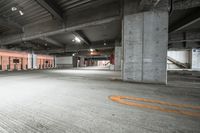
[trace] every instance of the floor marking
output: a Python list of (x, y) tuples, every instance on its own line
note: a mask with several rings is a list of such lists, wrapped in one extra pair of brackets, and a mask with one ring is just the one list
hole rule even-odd
[[(124, 104), (130, 106), (135, 106), (141, 108), (146, 108), (156, 110), (163, 112), (173, 113), (185, 115), (194, 116), (200, 117), (200, 112), (186, 111), (182, 109), (185, 108), (189, 108), (195, 110), (200, 110), (200, 106), (195, 106), (183, 104), (176, 104), (162, 101), (149, 99), (144, 98), (140, 98), (129, 96), (109, 96), (109, 100), (110, 99), (115, 102), (117, 102), (121, 104)], [(143, 104), (130, 101), (125, 101), (127, 100), (131, 100), (143, 102), (152, 103), (163, 105), (165, 105), (171, 107), (176, 107), (181, 109), (169, 109), (154, 105)]]

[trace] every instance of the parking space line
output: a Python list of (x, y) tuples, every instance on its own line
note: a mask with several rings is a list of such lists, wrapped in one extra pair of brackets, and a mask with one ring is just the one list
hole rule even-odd
[[(124, 104), (130, 106), (135, 106), (141, 108), (146, 108), (156, 110), (163, 112), (174, 113), (184, 115), (195, 116), (200, 117), (200, 112), (196, 112), (183, 110), (185, 108), (189, 108), (193, 110), (200, 110), (200, 106), (196, 106), (183, 104), (176, 104), (162, 101), (149, 99), (144, 98), (140, 98), (129, 96), (109, 96), (109, 100), (110, 99), (115, 102), (117, 102), (121, 104)], [(164, 108), (160, 106), (145, 104), (143, 104), (135, 102), (133, 101), (136, 101), (148, 103), (152, 103), (156, 104), (163, 105), (171, 107), (176, 107), (180, 109), (172, 109)], [(133, 100), (132, 102), (128, 101), (126, 100)]]

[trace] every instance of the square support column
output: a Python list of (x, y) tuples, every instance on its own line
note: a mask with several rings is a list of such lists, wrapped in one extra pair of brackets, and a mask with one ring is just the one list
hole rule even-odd
[(80, 67), (85, 67), (85, 57), (82, 57), (81, 55), (80, 60)]
[(152, 83), (167, 84), (167, 59), (168, 37), (168, 12), (163, 11), (159, 11), (151, 11), (140, 13), (128, 15), (124, 15), (123, 28), (123, 36), (122, 34), (123, 42), (123, 52), (124, 56), (123, 67), (123, 80), (126, 81), (139, 82), (148, 83)]
[(115, 71), (120, 71), (121, 69), (121, 65), (122, 51), (122, 47), (120, 46), (115, 46), (115, 63), (114, 67)]

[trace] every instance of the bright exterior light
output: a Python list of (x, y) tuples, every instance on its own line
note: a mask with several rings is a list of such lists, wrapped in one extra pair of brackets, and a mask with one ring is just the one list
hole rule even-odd
[(90, 49), (90, 52), (93, 52), (94, 50), (95, 49)]
[(104, 47), (105, 46), (108, 44), (104, 43)]
[(18, 9), (16, 7), (12, 7), (11, 9), (12, 11), (16, 11)]
[(24, 14), (21, 10), (20, 10), (19, 12), (22, 17)]
[(82, 41), (77, 37), (74, 38), (75, 42), (80, 43)]
[(72, 56), (75, 56), (75, 53), (73, 53)]

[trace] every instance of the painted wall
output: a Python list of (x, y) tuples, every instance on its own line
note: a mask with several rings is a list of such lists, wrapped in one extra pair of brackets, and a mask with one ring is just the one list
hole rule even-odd
[[(182, 63), (191, 63), (191, 55), (190, 57), (191, 51), (189, 50), (176, 50), (172, 51), (168, 51), (168, 54), (167, 52), (168, 57), (170, 57)], [(180, 67), (179, 67), (168, 60), (167, 63), (167, 68), (170, 69), (180, 69)]]
[[(0, 49), (0, 59), (1, 57), (0, 63), (1, 69), (2, 71), (9, 70), (7, 71), (20, 70), (26, 70), (28, 66), (28, 53), (25, 52), (11, 51)], [(18, 63), (15, 63), (14, 60), (18, 60)]]
[[(42, 69), (53, 68), (54, 66), (54, 58), (53, 56), (43, 55), (39, 55), (31, 54), (26, 52), (14, 51), (0, 49), (0, 70), (3, 71), (23, 70), (32, 69)], [(14, 62), (16, 60), (19, 62)], [(39, 66), (41, 67), (38, 67)]]
[(57, 68), (69, 68), (73, 67), (73, 57), (71, 56), (65, 56), (61, 57), (56, 57), (56, 64)]
[(192, 49), (192, 67), (190, 67), (194, 70), (200, 70), (200, 49)]

